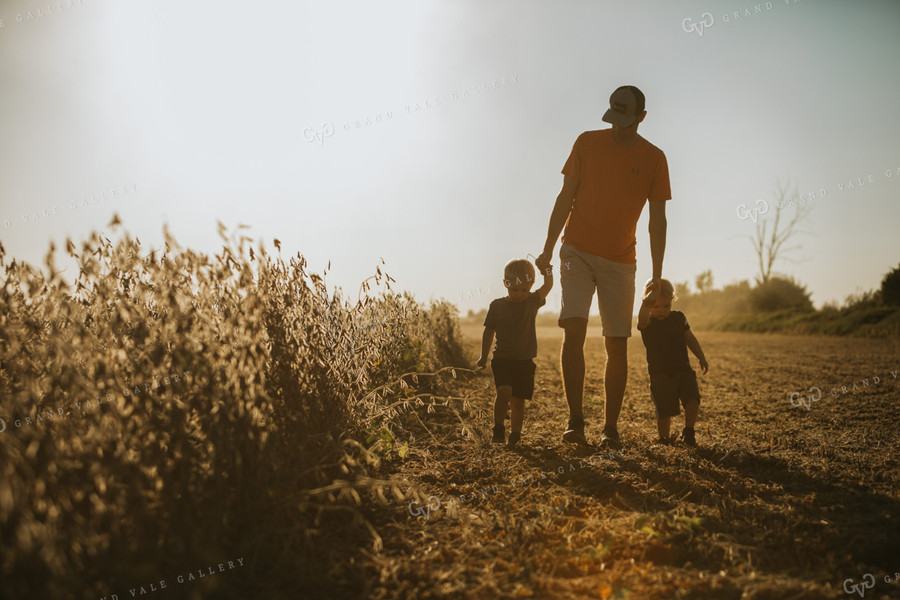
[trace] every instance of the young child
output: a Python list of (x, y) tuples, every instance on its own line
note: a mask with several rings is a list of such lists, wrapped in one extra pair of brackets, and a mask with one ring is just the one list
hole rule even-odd
[(504, 284), (508, 290), (508, 296), (492, 300), (485, 320), (481, 354), (476, 369), (485, 367), (495, 332), (497, 340), (491, 365), (497, 392), (494, 404), (494, 423), (492, 443), (506, 443), (504, 423), (508, 407), (511, 407), (511, 431), (508, 442), (509, 446), (513, 446), (520, 440), (524, 414), (524, 401), (532, 397), (534, 386), (535, 364), (533, 360), (537, 353), (535, 319), (538, 309), (546, 303), (545, 299), (552, 286), (552, 267), (546, 267), (543, 276), (543, 286), (534, 292), (530, 291), (535, 279), (535, 268), (528, 260), (511, 260), (504, 268)]
[(660, 442), (666, 444), (671, 443), (670, 434), (671, 417), (680, 414), (679, 398), (685, 409), (685, 424), (681, 438), (686, 445), (696, 448), (695, 425), (699, 410), (700, 397), (696, 374), (692, 368), (687, 352), (688, 347), (697, 358), (704, 375), (708, 370), (708, 364), (698, 341), (691, 331), (683, 312), (670, 310), (675, 297), (673, 285), (667, 279), (660, 279), (658, 285), (654, 285), (652, 280), (648, 281), (645, 288), (637, 325), (645, 345), (650, 379), (650, 393), (656, 409)]

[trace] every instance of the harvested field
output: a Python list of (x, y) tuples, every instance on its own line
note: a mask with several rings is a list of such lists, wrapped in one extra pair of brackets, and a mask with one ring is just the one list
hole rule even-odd
[[(601, 598), (816, 599), (853, 597), (900, 598), (900, 416), (896, 413), (900, 394), (900, 343), (889, 340), (697, 332), (711, 366), (708, 375), (699, 377), (702, 397), (697, 449), (657, 444), (644, 351), (639, 336), (629, 340), (629, 378), (619, 427), (625, 447), (621, 453), (583, 451), (561, 441), (567, 415), (559, 365), (560, 333), (540, 328), (535, 397), (527, 406), (523, 440), (515, 450), (489, 443), (494, 386), (489, 371), (469, 377), (455, 393), (468, 399), (474, 409), (465, 413), (443, 406), (422, 417), (407, 458), (393, 465), (401, 477), (422, 487), (423, 499), (373, 518), (386, 547), (372, 563), (370, 597), (437, 598)], [(586, 342), (585, 408), (588, 440), (596, 443), (602, 423), (605, 352), (597, 331)], [(462, 327), (468, 349), (479, 351), (480, 327)]]

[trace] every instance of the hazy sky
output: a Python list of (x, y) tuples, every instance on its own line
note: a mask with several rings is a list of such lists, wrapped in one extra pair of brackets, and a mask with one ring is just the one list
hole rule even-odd
[[(148, 248), (161, 246), (164, 222), (182, 245), (212, 253), (221, 247), (215, 222), (248, 224), (253, 239), (280, 238), (284, 257), (301, 252), (320, 273), (331, 260), (328, 282), (352, 296), (384, 257), (384, 270), (422, 301), (443, 296), (465, 310), (485, 308), (502, 290), (502, 268), (509, 259), (539, 254), (562, 177), (560, 171), (581, 131), (608, 128), (600, 119), (615, 86), (634, 83), (646, 93), (648, 114), (638, 132), (667, 153), (673, 198), (667, 205), (668, 239), (663, 275), (678, 283), (711, 268), (716, 286), (753, 277), (757, 267), (749, 239), (755, 224), (739, 209), (767, 198), (773, 216), (775, 178), (791, 178), (813, 209), (793, 258), (774, 267), (808, 285), (816, 305), (879, 286), (883, 274), (900, 263), (900, 121), (894, 111), (900, 104), (900, 3), (894, 1), (648, 2), (556, 1), (336, 1), (88, 0), (54, 4), (0, 0), (0, 237), (8, 253), (40, 266), (52, 238), (58, 248), (106, 227), (114, 210)], [(638, 289), (651, 272), (646, 208), (637, 229)], [(543, 311), (559, 310), (558, 280)], [(63, 277), (73, 281), (74, 263)]]

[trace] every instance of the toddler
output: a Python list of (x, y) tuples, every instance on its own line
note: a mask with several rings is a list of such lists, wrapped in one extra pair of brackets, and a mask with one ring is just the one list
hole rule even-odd
[(692, 368), (687, 352), (688, 347), (697, 358), (704, 375), (708, 370), (708, 364), (700, 345), (690, 328), (683, 312), (670, 310), (675, 297), (673, 285), (667, 279), (660, 279), (655, 286), (652, 280), (646, 283), (637, 325), (645, 345), (649, 372), (651, 398), (655, 406), (660, 442), (666, 444), (671, 443), (670, 434), (671, 418), (680, 414), (679, 399), (683, 405), (685, 412), (685, 424), (681, 438), (687, 446), (697, 447), (694, 427), (698, 416), (700, 397), (696, 374)]
[(534, 292), (530, 291), (535, 279), (535, 268), (529, 261), (521, 259), (510, 261), (504, 268), (504, 284), (508, 291), (508, 296), (492, 300), (485, 319), (481, 355), (476, 368), (485, 368), (494, 334), (497, 338), (491, 362), (491, 367), (497, 391), (494, 406), (494, 423), (492, 443), (506, 443), (504, 423), (508, 407), (511, 408), (511, 431), (508, 442), (509, 446), (513, 446), (520, 440), (524, 414), (524, 401), (532, 397), (534, 386), (535, 364), (533, 360), (537, 353), (535, 320), (538, 309), (546, 303), (545, 299), (552, 286), (552, 267), (548, 266), (543, 273), (543, 286)]

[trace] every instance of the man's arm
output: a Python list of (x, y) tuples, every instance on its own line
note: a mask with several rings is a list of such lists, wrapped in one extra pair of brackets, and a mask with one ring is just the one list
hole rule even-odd
[(550, 219), (545, 245), (542, 254), (534, 261), (540, 270), (549, 266), (555, 245), (571, 211), (578, 186), (578, 181), (568, 176), (564, 176), (563, 186), (556, 200)]
[(665, 214), (665, 209), (666, 201), (650, 201), (649, 216), (649, 232), (652, 262), (653, 278), (655, 280), (662, 278), (662, 268), (666, 242), (667, 221)]

